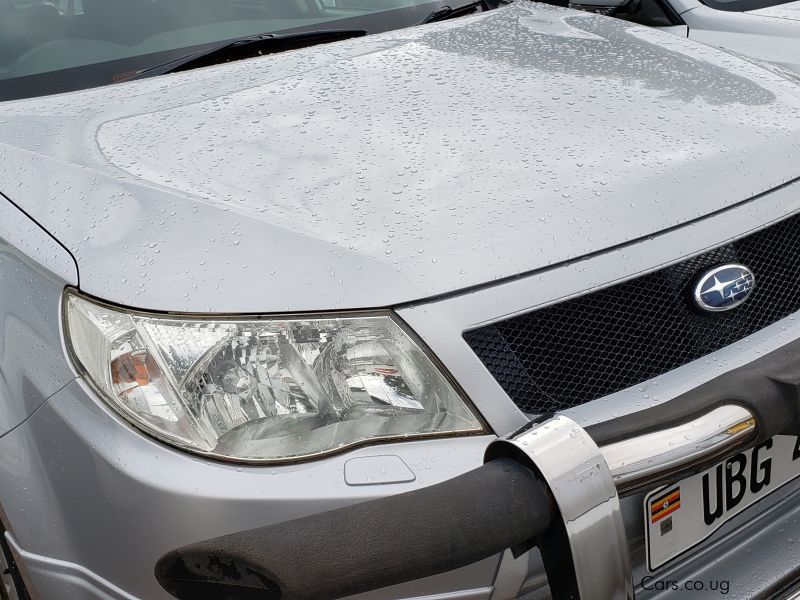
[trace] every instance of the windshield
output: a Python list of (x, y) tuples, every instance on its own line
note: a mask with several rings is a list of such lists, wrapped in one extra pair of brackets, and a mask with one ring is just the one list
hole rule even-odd
[(458, 5), (447, 1), (413, 0), (0, 0), (0, 100), (29, 97), (109, 84), (129, 79), (148, 69), (233, 39), (267, 33), (287, 33), (336, 29), (358, 29), (373, 33), (410, 26), (420, 22), (445, 5)]

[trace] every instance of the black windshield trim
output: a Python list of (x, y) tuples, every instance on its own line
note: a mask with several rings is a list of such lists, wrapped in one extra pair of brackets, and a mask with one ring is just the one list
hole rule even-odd
[(714, 0), (699, 0), (705, 5), (716, 10), (731, 12), (745, 12), (778, 6), (789, 3), (794, 0), (736, 0), (729, 2)]
[(145, 69), (128, 79), (130, 80), (183, 71), (263, 55), (348, 39), (367, 35), (367, 31), (362, 29), (325, 29), (284, 34), (270, 33), (233, 39), (187, 55), (181, 58), (163, 63)]

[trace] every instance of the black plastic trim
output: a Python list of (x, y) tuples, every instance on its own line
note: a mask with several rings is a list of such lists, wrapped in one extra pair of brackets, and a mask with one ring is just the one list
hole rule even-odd
[(689, 422), (722, 405), (739, 405), (750, 411), (755, 417), (757, 428), (754, 443), (759, 443), (781, 433), (799, 433), (797, 412), (800, 405), (800, 340), (796, 340), (748, 364), (724, 374), (662, 404), (587, 427), (587, 431), (599, 447)]
[(424, 488), (188, 545), (170, 552), (159, 560), (154, 571), (160, 584), (176, 598), (190, 600), (216, 600), (223, 598), (242, 600), (328, 600), (441, 573), (496, 555), (509, 547), (530, 544), (546, 531), (557, 512), (547, 489), (526, 466), (509, 459), (498, 459), (450, 480)]

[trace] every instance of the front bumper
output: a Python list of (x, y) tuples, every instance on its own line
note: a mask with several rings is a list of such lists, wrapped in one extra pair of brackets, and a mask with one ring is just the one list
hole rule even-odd
[[(587, 430), (561, 415), (530, 426), (506, 440), (495, 441), (487, 448), (484, 466), (441, 484), (266, 527), (255, 528), (191, 544), (167, 553), (155, 568), (163, 586), (180, 599), (209, 598), (223, 590), (233, 598), (271, 598), (287, 600), (340, 597), (465, 566), (509, 548), (517, 556), (535, 545), (540, 549), (551, 590), (555, 597), (629, 599), (633, 597), (629, 553), (618, 493), (677, 479), (708, 468), (746, 443), (760, 443), (780, 434), (797, 434), (797, 408), (800, 403), (800, 345), (798, 341), (662, 405)], [(320, 561), (297, 567), (316, 553)], [(690, 504), (684, 511), (698, 510)]]
[[(141, 435), (106, 408), (78, 378), (54, 396), (21, 427), (0, 440), (2, 480), (19, 482), (14, 494), (2, 496), (3, 506), (14, 529), (7, 540), (21, 558), (37, 598), (169, 598), (153, 577), (153, 566), (163, 553), (183, 544), (316, 514), (326, 510), (446, 482), (481, 465), (491, 436), (378, 445), (309, 463), (276, 467), (247, 467), (206, 461), (168, 448)], [(630, 540), (639, 597), (665, 592), (656, 582), (668, 575), (676, 581), (709, 579), (719, 564), (714, 553), (725, 558), (725, 564), (750, 561), (754, 538), (774, 549), (781, 543), (769, 536), (793, 537), (786, 530), (800, 527), (785, 522), (796, 512), (792, 499), (799, 487), (792, 483), (744, 514), (783, 518), (784, 526), (755, 529), (745, 521), (740, 528), (730, 525), (696, 553), (707, 555), (700, 569), (697, 561), (683, 561), (654, 577), (643, 570), (641, 563), (641, 494), (622, 498), (622, 512), (613, 491), (613, 509), (603, 505), (588, 538), (583, 524), (570, 534), (574, 548), (590, 549), (575, 560), (577, 576), (596, 580), (604, 562), (630, 581), (630, 571), (619, 562), (626, 558), (625, 539)], [(534, 550), (516, 561), (506, 552), (454, 570), (369, 593), (370, 598), (399, 598), (446, 594), (448, 598), (512, 598), (543, 583), (539, 554)], [(664, 465), (673, 474), (695, 468), (743, 443), (757, 439), (753, 429), (735, 427), (743, 435), (714, 440), (704, 455), (682, 455), (677, 437), (677, 451), (664, 456)], [(574, 432), (554, 446), (549, 468), (532, 435), (536, 427), (517, 436), (517, 448), (529, 452), (553, 489), (570, 490), (557, 481), (565, 471), (563, 449), (575, 449)], [(639, 489), (627, 463), (606, 470), (620, 454), (620, 442), (607, 444), (597, 460), (622, 491)], [(793, 564), (783, 556), (772, 558), (759, 584), (775, 590), (795, 577)], [(738, 372), (763, 377), (775, 364), (782, 374), (788, 362), (770, 358), (778, 355), (796, 362), (798, 341)], [(738, 407), (727, 414), (739, 424), (759, 411)], [(591, 492), (582, 481), (577, 504), (591, 504)], [(616, 530), (622, 543), (613, 553), (607, 548)], [(758, 419), (762, 435), (769, 435), (769, 416)], [(797, 386), (783, 399), (796, 406)], [(656, 435), (682, 434), (681, 424)], [(579, 523), (585, 512), (581, 508), (567, 521)], [(594, 427), (595, 435), (613, 440), (614, 435)], [(310, 564), (316, 559), (311, 542), (307, 554)], [(592, 552), (602, 539), (606, 553)], [(612, 597), (630, 596), (618, 586)], [(731, 578), (729, 566), (716, 576)], [(575, 469), (592, 457), (578, 457)], [(692, 448), (704, 447), (693, 437)], [(563, 515), (568, 515), (556, 492)], [(627, 536), (621, 523), (626, 518)]]

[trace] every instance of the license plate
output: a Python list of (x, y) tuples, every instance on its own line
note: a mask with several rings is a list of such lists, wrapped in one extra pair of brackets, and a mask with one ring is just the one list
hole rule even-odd
[(700, 543), (731, 518), (800, 474), (800, 440), (795, 436), (776, 436), (754, 448), (730, 457), (710, 469), (649, 493), (644, 500), (645, 533), (648, 567), (652, 571), (674, 559)]

